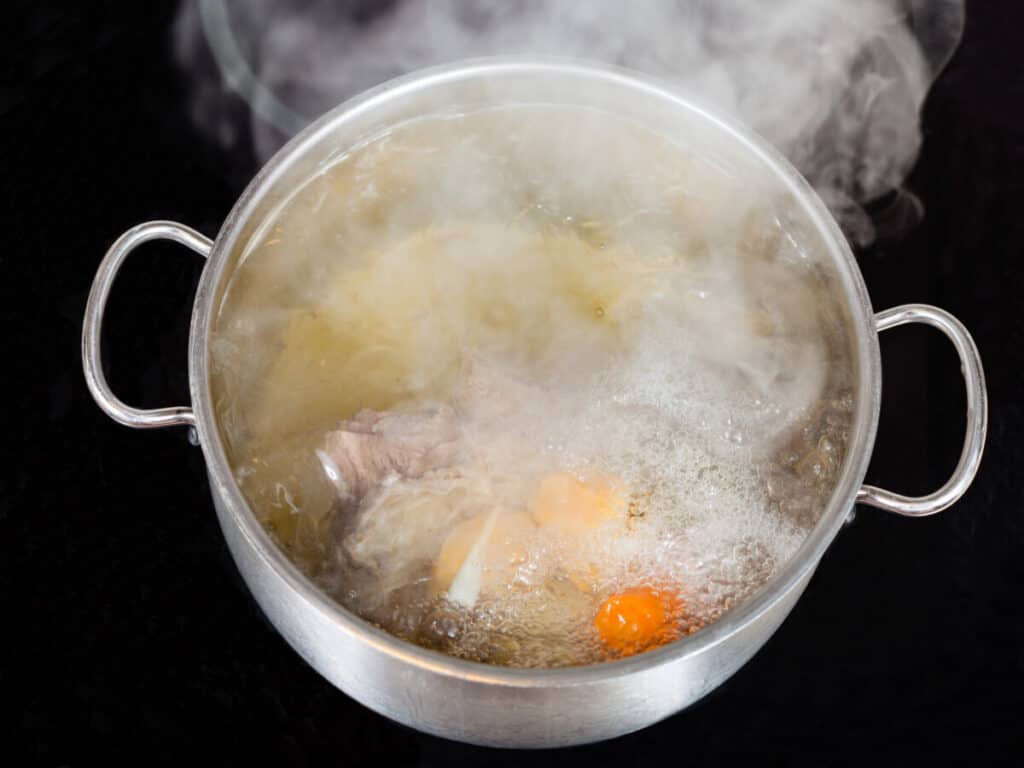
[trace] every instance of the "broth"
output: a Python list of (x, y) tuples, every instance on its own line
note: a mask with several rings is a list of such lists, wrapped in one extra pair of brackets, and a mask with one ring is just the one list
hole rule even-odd
[(824, 510), (842, 466), (854, 410), (855, 357), (824, 244), (804, 223), (791, 195), (764, 169), (716, 148), (676, 143), (613, 115), (580, 109), (524, 105), (404, 123), (333, 159), (271, 214), (244, 245), (218, 311), (211, 338), (212, 384), (220, 430), (239, 486), (257, 517), (299, 567), (342, 605), (401, 638), (463, 658), (527, 668), (592, 663), (637, 653), (694, 632), (749, 596), (791, 556)]

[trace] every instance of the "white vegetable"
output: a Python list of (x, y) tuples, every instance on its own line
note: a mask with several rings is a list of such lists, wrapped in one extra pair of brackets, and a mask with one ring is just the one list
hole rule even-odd
[(489, 514), (482, 529), (448, 591), (447, 597), (450, 602), (466, 608), (472, 608), (478, 599), (482, 583), (482, 574), (487, 543), (493, 531), (498, 515), (497, 510), (492, 510)]

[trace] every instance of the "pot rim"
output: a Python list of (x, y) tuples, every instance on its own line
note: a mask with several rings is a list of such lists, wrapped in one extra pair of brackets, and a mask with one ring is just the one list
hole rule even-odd
[[(553, 57), (515, 56), (464, 60), (414, 72), (384, 83), (334, 107), (286, 143), (257, 173), (230, 211), (215, 239), (195, 297), (189, 345), (190, 389), (199, 441), (205, 456), (212, 491), (222, 496), (231, 519), (266, 566), (282, 577), (295, 597), (311, 604), (340, 629), (383, 654), (426, 671), (474, 682), (506, 687), (558, 687), (591, 684), (647, 670), (703, 652), (723, 642), (771, 608), (815, 568), (853, 506), (867, 470), (876, 433), (881, 395), (880, 353), (872, 306), (854, 255), (833, 217), (811, 186), (781, 154), (751, 129), (707, 106), (673, 84), (625, 69)], [(571, 76), (632, 89), (692, 113), (729, 135), (778, 176), (799, 203), (830, 251), (848, 303), (854, 334), (858, 375), (855, 418), (842, 474), (818, 522), (789, 560), (752, 596), (708, 627), (664, 647), (624, 659), (580, 666), (550, 669), (517, 669), (459, 659), (394, 637), (346, 609), (312, 583), (270, 537), (248, 506), (231, 472), (213, 409), (209, 377), (209, 340), (218, 288), (252, 209), (302, 151), (320, 141), (341, 125), (387, 102), (455, 82), (523, 74), (541, 76)]]

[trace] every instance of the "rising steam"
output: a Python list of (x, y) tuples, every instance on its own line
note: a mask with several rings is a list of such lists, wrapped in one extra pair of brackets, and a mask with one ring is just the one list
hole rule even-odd
[[(193, 75), (192, 113), (201, 128), (228, 150), (249, 141), (262, 161), (311, 120), (348, 97), (385, 80), (422, 67), (475, 56), (530, 53), (573, 57), (627, 67), (671, 80), (745, 121), (782, 150), (810, 181), (857, 243), (871, 242), (876, 231), (861, 206), (900, 188), (920, 148), (919, 111), (930, 86), (958, 43), (964, 23), (963, 0), (595, 0), (572, 2), (553, 0), (185, 0), (176, 31), (177, 60)], [(920, 217), (919, 203), (906, 192), (896, 196), (904, 219)]]

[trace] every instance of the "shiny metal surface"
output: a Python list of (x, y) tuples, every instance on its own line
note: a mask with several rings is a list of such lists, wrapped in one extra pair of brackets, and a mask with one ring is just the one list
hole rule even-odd
[[(379, 713), (424, 731), (473, 743), (510, 747), (547, 747), (585, 743), (627, 733), (662, 719), (698, 700), (741, 667), (775, 631), (806, 587), (821, 556), (843, 524), (861, 490), (874, 439), (882, 388), (875, 316), (850, 249), (821, 201), (785, 159), (748, 130), (707, 110), (668, 87), (615, 70), (544, 60), (506, 59), (462, 63), (423, 72), (388, 83), (336, 108), (293, 139), (263, 168), (237, 202), (215, 241), (195, 299), (189, 352), (190, 382), (195, 424), (206, 462), (219, 522), (242, 575), (267, 616), (302, 657), (340, 689)], [(232, 475), (218, 431), (209, 384), (208, 336), (227, 278), (245, 242), (306, 176), (369, 135), (398, 122), (425, 115), (491, 106), (497, 92), (505, 102), (529, 101), (599, 108), (636, 119), (662, 130), (707, 129), (767, 167), (789, 189), (834, 259), (842, 294), (846, 297), (857, 363), (856, 410), (848, 454), (833, 497), (799, 551), (754, 596), (710, 626), (667, 647), (616, 662), (555, 670), (506, 669), (459, 660), (400, 641), (349, 613), (315, 587), (276, 546), (249, 509)], [(83, 361), (97, 402), (116, 419), (133, 427), (190, 422), (184, 412), (149, 414), (125, 407), (107, 389), (98, 370), (98, 335), (103, 303), (117, 265), (137, 239), (101, 264), (83, 341)], [(965, 470), (941, 501), (952, 501), (971, 480)], [(980, 365), (973, 381), (984, 405)], [(962, 353), (966, 368), (977, 360)]]
[(951, 340), (959, 356), (966, 387), (966, 435), (960, 458), (950, 478), (939, 490), (921, 497), (909, 497), (872, 486), (865, 485), (857, 494), (858, 502), (902, 515), (916, 517), (931, 515), (948, 508), (964, 494), (975, 477), (982, 457), (987, 426), (988, 408), (983, 369), (977, 348), (967, 329), (954, 317), (942, 309), (925, 304), (910, 304), (895, 307), (877, 314), (874, 322), (878, 331), (910, 323), (924, 323), (940, 330)]
[(124, 403), (110, 389), (102, 368), (101, 347), (102, 325), (106, 302), (116, 275), (127, 256), (139, 245), (154, 240), (165, 239), (180, 243), (207, 258), (213, 245), (209, 239), (188, 227), (171, 221), (153, 221), (138, 225), (127, 231), (111, 246), (98, 268), (85, 308), (82, 341), (82, 363), (87, 384), (95, 400), (103, 411), (118, 423), (135, 428), (155, 428), (176, 425), (193, 425), (195, 421), (192, 409), (188, 407), (170, 407), (148, 410), (135, 408)]

